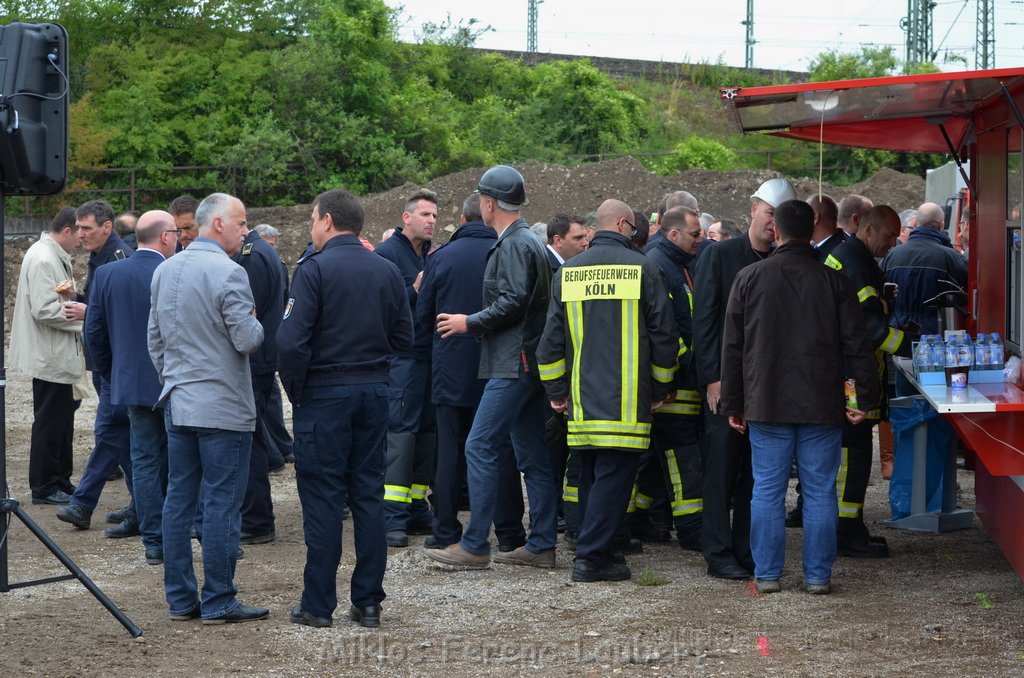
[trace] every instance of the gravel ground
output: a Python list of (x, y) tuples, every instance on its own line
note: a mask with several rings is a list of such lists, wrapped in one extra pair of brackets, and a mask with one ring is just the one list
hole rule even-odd
[[(135, 640), (75, 581), (0, 592), (0, 666), (6, 676), (269, 675), (505, 676), (680, 675), (763, 676), (879, 675), (1020, 676), (1024, 667), (1024, 607), (1021, 582), (981, 528), (940, 535), (897, 532), (876, 525), (887, 516), (886, 483), (876, 478), (868, 492), (868, 518), (873, 530), (889, 537), (893, 558), (876, 561), (838, 560), (834, 574), (836, 590), (831, 596), (811, 596), (799, 591), (799, 530), (789, 532), (789, 560), (781, 594), (760, 597), (748, 584), (709, 579), (701, 557), (666, 544), (648, 545), (644, 553), (629, 558), (635, 579), (626, 583), (574, 584), (569, 581), (571, 554), (560, 544), (556, 569), (541, 570), (502, 565), (478, 572), (450, 572), (428, 563), (415, 537), (411, 548), (389, 550), (383, 625), (378, 631), (363, 629), (341, 617), (331, 629), (313, 629), (288, 623), (287, 612), (299, 598), (304, 557), (300, 512), (292, 472), (272, 477), (278, 540), (248, 548), (235, 576), (243, 602), (271, 607), (269, 620), (241, 625), (213, 626), (169, 621), (162, 595), (161, 568), (145, 565), (140, 541), (103, 538), (101, 513), (121, 507), (128, 497), (122, 482), (112, 483), (102, 497), (91, 530), (81, 531), (56, 520), (53, 507), (28, 504), (27, 461), (31, 405), (29, 382), (15, 372), (8, 383), (8, 463), (12, 495), (26, 502), (25, 510), (146, 633)], [(9, 533), (11, 582), (61, 574), (60, 564), (14, 519)], [(95, 401), (86, 400), (76, 419), (76, 470), (84, 468)], [(338, 590), (344, 601), (352, 563), (351, 532), (347, 530)], [(960, 471), (961, 506), (973, 507), (972, 475)]]

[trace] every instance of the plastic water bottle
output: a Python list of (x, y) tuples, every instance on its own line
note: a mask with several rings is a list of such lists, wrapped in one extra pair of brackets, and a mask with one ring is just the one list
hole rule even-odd
[(956, 340), (955, 336), (945, 342), (943, 367), (956, 367), (959, 359)]
[(993, 369), (1003, 370), (1004, 366), (1004, 347), (999, 333), (994, 332), (989, 335), (990, 347), (990, 363)]
[(957, 340), (956, 346), (957, 352), (957, 366), (970, 366), (974, 364), (975, 350), (974, 346), (970, 343), (969, 338), (964, 335), (960, 335)]
[(991, 347), (987, 335), (983, 333), (979, 333), (974, 344), (975, 358), (974, 362), (978, 369), (988, 369), (991, 362)]
[(929, 372), (933, 370), (931, 357), (930, 337), (922, 336), (915, 350), (914, 361), (915, 366), (918, 373)]
[(932, 371), (943, 371), (945, 364), (945, 348), (941, 335), (930, 335), (931, 361)]

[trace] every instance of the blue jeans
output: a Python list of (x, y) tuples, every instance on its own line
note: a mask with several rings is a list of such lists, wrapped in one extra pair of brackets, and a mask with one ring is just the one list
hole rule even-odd
[(755, 565), (755, 577), (764, 580), (778, 580), (782, 575), (785, 553), (785, 501), (792, 461), (795, 455), (804, 498), (803, 517), (804, 530), (803, 557), (804, 581), (809, 584), (825, 584), (829, 582), (836, 553), (837, 506), (836, 479), (841, 454), (842, 426), (775, 424), (748, 422), (754, 483), (751, 511), (750, 542)]
[(511, 436), (519, 470), (524, 474), (529, 503), (531, 531), (525, 547), (535, 554), (554, 548), (556, 543), (557, 489), (551, 457), (545, 438), (545, 421), (550, 415), (550, 408), (539, 381), (530, 375), (522, 375), (518, 378), (491, 378), (486, 384), (465, 448), (471, 509), (470, 520), (460, 541), (464, 549), (479, 556), (490, 553), (489, 534), (495, 514), (499, 483), (499, 457), (501, 448)]
[(125, 407), (114, 407), (110, 401), (111, 385), (109, 380), (93, 372), (93, 383), (99, 398), (97, 406), (94, 428), (95, 445), (90, 455), (71, 502), (84, 508), (90, 513), (95, 510), (101, 493), (110, 475), (120, 466), (124, 472), (124, 477), (130, 496), (134, 498), (132, 465), (130, 451), (130, 438), (129, 423)]
[(385, 597), (383, 584), (387, 555), (383, 498), (384, 492), (385, 441), (389, 400), (387, 386), (382, 383), (305, 388), (301, 405), (293, 410), (295, 464), (297, 487), (303, 514), (303, 531), (307, 550), (301, 605), (304, 612), (329, 619), (337, 605), (337, 573), (342, 550), (343, 511), (347, 501), (353, 520), (356, 563), (352, 573), (350, 597), (353, 604), (361, 608), (380, 603)]
[(147, 407), (129, 406), (128, 413), (130, 428), (131, 452), (135, 505), (144, 546), (148, 549), (162, 549), (162, 514), (167, 483), (167, 467), (168, 463), (167, 440), (163, 411)]
[(169, 405), (164, 412), (168, 439), (168, 485), (163, 513), (164, 574), (165, 595), (172, 615), (185, 614), (196, 607), (198, 593), (192, 558), (191, 531), (201, 491), (203, 499), (202, 553), (204, 580), (200, 610), (204, 619), (218, 617), (233, 611), (239, 604), (236, 598), (237, 590), (233, 582), (241, 519), (240, 508), (246, 487), (253, 433), (208, 428), (174, 426)]

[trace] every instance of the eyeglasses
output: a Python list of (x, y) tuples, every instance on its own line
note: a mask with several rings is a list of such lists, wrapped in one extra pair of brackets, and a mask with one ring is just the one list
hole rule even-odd
[(631, 228), (632, 232), (630, 237), (637, 236), (638, 230), (634, 224), (627, 219), (623, 218), (620, 220), (624, 222)]
[(181, 233), (183, 229), (178, 228), (180, 229), (166, 229), (162, 232), (168, 233), (172, 233), (179, 234)]

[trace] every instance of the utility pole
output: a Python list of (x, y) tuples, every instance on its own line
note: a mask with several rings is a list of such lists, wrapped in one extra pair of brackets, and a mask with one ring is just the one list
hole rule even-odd
[(976, 0), (976, 32), (975, 69), (988, 69), (995, 68), (995, 23), (994, 18), (995, 0)]
[(537, 40), (537, 28), (538, 6), (542, 0), (528, 0), (528, 16), (527, 39), (527, 52), (534, 53), (538, 51)]
[(936, 55), (933, 51), (933, 32), (932, 11), (937, 4), (931, 0), (908, 0), (908, 9), (907, 16), (903, 18), (900, 25), (906, 33), (906, 51), (905, 60), (907, 67), (927, 62), (934, 61)]
[(754, 19), (753, 0), (747, 0), (746, 20), (740, 23), (746, 27), (745, 50), (745, 68), (749, 69), (753, 68), (753, 47), (756, 42), (753, 37)]

